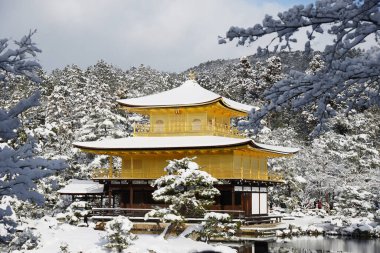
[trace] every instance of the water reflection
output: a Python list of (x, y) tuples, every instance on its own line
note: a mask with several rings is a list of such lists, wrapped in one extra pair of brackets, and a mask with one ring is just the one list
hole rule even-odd
[(363, 240), (348, 238), (332, 238), (320, 236), (318, 237), (295, 237), (291, 239), (286, 239), (268, 243), (266, 242), (256, 242), (253, 244), (248, 244), (239, 248), (238, 252), (241, 253), (330, 253), (334, 252), (345, 253), (380, 253), (380, 239), (368, 240)]

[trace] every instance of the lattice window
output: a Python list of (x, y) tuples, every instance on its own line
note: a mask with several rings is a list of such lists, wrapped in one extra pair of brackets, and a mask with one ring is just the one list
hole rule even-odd
[(194, 119), (192, 122), (192, 131), (200, 131), (201, 129), (201, 120), (199, 119)]
[(154, 132), (159, 133), (163, 133), (165, 129), (165, 124), (163, 120), (156, 120), (154, 127)]

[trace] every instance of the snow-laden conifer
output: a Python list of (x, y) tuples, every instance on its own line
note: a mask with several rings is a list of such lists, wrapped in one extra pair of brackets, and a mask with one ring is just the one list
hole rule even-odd
[(106, 238), (108, 241), (105, 245), (105, 247), (111, 249), (112, 251), (121, 252), (125, 249), (130, 245), (133, 244), (133, 240), (137, 237), (129, 231), (133, 228), (133, 224), (127, 217), (121, 216), (117, 216), (107, 223), (105, 227), (106, 234)]
[(237, 231), (240, 227), (240, 223), (233, 222), (230, 215), (225, 213), (208, 212), (204, 216), (204, 220), (201, 224), (201, 229), (197, 232), (202, 240), (208, 242), (211, 238), (218, 239), (222, 239), (220, 238), (229, 239), (236, 235)]
[[(36, 91), (32, 95), (25, 99), (20, 100), (17, 104), (7, 110), (0, 108), (0, 197), (7, 196), (13, 196), (26, 201), (30, 201), (38, 204), (42, 204), (44, 199), (42, 195), (36, 192), (36, 181), (67, 167), (63, 160), (47, 160), (41, 157), (35, 156), (35, 148), (34, 141), (29, 138), (25, 144), (17, 140), (18, 134), (17, 130), (21, 124), (18, 116), (30, 108), (39, 105), (40, 92)], [(30, 32), (29, 35), (25, 36), (19, 41), (15, 41), (15, 49), (10, 48), (7, 39), (0, 39), (0, 83), (5, 86), (8, 76), (24, 76), (33, 81), (40, 81), (36, 71), (41, 67), (33, 58), (37, 53), (41, 52), (30, 39), (34, 33)], [(13, 237), (15, 222), (15, 218), (11, 223), (7, 217), (12, 217), (16, 215), (13, 211), (9, 203), (4, 202), (0, 207), (0, 242), (9, 242)], [(22, 241), (28, 241), (27, 237), (31, 233), (24, 233)]]
[(214, 197), (220, 194), (218, 190), (213, 185), (218, 181), (205, 171), (200, 170), (198, 164), (194, 162), (194, 158), (184, 158), (179, 160), (176, 159), (169, 161), (169, 165), (165, 169), (167, 175), (161, 177), (154, 181), (153, 186), (158, 188), (153, 193), (153, 198), (155, 201), (162, 202), (169, 205), (169, 207), (151, 211), (147, 214), (146, 218), (152, 216), (159, 217), (163, 220), (161, 221), (170, 222), (174, 228), (180, 226), (184, 221), (186, 217), (198, 217), (203, 215), (207, 206), (211, 205), (214, 201)]
[(161, 177), (154, 181), (153, 186), (157, 187), (157, 190), (153, 192), (153, 199), (157, 201), (169, 204), (169, 208), (179, 214), (186, 216), (196, 216), (202, 214), (207, 206), (211, 205), (214, 201), (214, 197), (220, 193), (213, 185), (218, 181), (206, 172), (199, 169), (199, 166), (190, 158), (184, 158), (182, 159), (169, 161), (169, 165), (165, 169), (167, 175)]

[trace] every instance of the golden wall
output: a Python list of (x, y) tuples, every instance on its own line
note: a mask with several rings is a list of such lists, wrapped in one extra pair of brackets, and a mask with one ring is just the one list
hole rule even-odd
[(230, 116), (221, 114), (218, 110), (217, 112), (206, 110), (201, 111), (197, 110), (193, 111), (189, 109), (178, 112), (174, 110), (164, 113), (160, 111), (150, 114), (150, 120), (149, 124), (135, 124), (134, 129), (134, 136), (158, 136), (162, 135), (167, 136), (179, 136), (183, 135), (187, 136), (196, 135), (211, 135), (228, 136), (241, 137), (237, 129), (232, 127), (230, 123)]
[[(263, 157), (258, 157), (238, 154), (231, 152), (230, 153), (220, 154), (199, 154), (194, 156), (198, 157), (194, 161), (199, 164), (202, 170), (206, 171), (216, 178), (219, 179), (247, 179), (268, 180), (268, 176), (267, 159)], [(168, 163), (167, 161), (175, 158), (179, 159), (184, 156), (178, 157), (158, 155), (154, 156), (141, 156), (128, 156), (122, 157), (122, 168), (118, 175), (118, 177), (125, 179), (155, 179), (165, 174), (164, 169)]]

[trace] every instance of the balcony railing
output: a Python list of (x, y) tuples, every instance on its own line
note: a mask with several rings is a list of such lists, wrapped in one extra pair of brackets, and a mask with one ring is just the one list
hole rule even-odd
[[(161, 175), (156, 174), (154, 175), (143, 170), (137, 170), (134, 172), (128, 171), (121, 171), (120, 169), (116, 170), (112, 170), (112, 174), (107, 168), (96, 169), (92, 174), (92, 179), (117, 179), (121, 180), (125, 179), (148, 180), (157, 178), (165, 174), (163, 170)], [(275, 173), (241, 173), (240, 171), (238, 176), (231, 171), (226, 171), (221, 175), (212, 175), (218, 179), (222, 179), (249, 180), (269, 181), (274, 182), (283, 182), (283, 175)]]
[(225, 124), (220, 124), (216, 123), (212, 124), (193, 124), (185, 122), (171, 122), (167, 125), (161, 124), (134, 124), (134, 136), (153, 136), (192, 135), (210, 135), (231, 137), (244, 138), (241, 133), (237, 128), (229, 126)]

